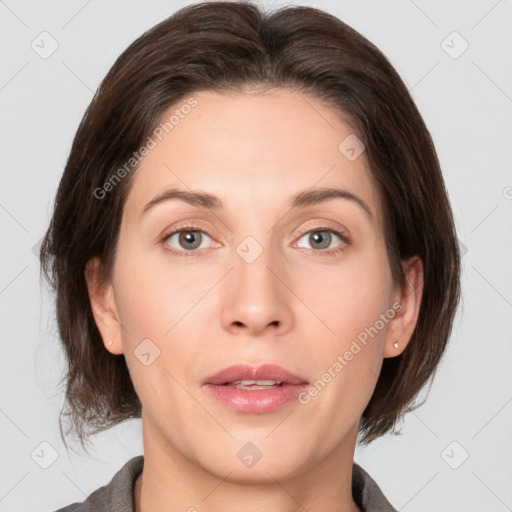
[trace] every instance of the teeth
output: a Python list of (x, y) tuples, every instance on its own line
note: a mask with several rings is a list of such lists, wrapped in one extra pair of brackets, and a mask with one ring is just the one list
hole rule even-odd
[(268, 389), (272, 387), (277, 387), (283, 385), (282, 383), (274, 380), (240, 380), (229, 383), (225, 384), (225, 385), (239, 389), (250, 390), (252, 391), (257, 390), (263, 390)]
[(255, 384), (259, 386), (270, 386), (282, 383), (274, 380), (239, 380), (231, 383), (229, 384), (236, 385), (249, 386)]

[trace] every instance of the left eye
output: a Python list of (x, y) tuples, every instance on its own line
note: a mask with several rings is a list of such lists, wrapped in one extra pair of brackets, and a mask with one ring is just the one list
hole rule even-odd
[[(299, 241), (306, 237), (307, 242), (314, 245), (306, 248), (313, 249), (328, 249), (333, 239), (333, 235), (337, 238), (342, 242), (344, 242), (344, 238), (341, 234), (329, 229), (330, 230), (313, 230), (308, 232), (303, 235)], [(303, 246), (299, 244), (300, 248)]]
[[(181, 231), (176, 231), (170, 234), (165, 237), (165, 241), (168, 243), (177, 235), (177, 240), (179, 245), (178, 249), (184, 249), (188, 251), (192, 251), (203, 248), (200, 243), (204, 241), (204, 237), (211, 238), (207, 234), (202, 231), (198, 230), (179, 230)], [(209, 245), (207, 243), (206, 247)]]

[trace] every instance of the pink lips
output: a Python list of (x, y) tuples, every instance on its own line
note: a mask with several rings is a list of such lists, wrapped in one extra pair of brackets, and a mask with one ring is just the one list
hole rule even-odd
[[(295, 398), (297, 394), (306, 389), (308, 384), (307, 380), (290, 372), (279, 366), (269, 364), (258, 367), (246, 365), (236, 365), (226, 368), (202, 381), (203, 389), (226, 406), (239, 412), (258, 413), (267, 413), (277, 410)], [(266, 389), (240, 389), (227, 384), (244, 380), (257, 381), (270, 380), (282, 383)]]

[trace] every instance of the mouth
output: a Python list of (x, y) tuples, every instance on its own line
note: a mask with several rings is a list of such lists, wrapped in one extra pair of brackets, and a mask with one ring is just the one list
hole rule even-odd
[(246, 365), (236, 365), (226, 368), (204, 380), (201, 385), (205, 391), (225, 406), (235, 411), (249, 413), (266, 413), (275, 411), (292, 401), (302, 391), (306, 389), (309, 384), (307, 380), (279, 366), (269, 364), (258, 367)]

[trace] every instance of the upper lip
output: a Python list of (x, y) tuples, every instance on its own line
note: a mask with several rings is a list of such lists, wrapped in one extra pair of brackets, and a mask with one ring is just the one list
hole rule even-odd
[(237, 364), (223, 369), (213, 375), (206, 378), (202, 384), (224, 384), (241, 380), (273, 380), (277, 382), (282, 382), (288, 384), (308, 384), (307, 380), (279, 366), (272, 364), (267, 364), (257, 367), (244, 364)]

